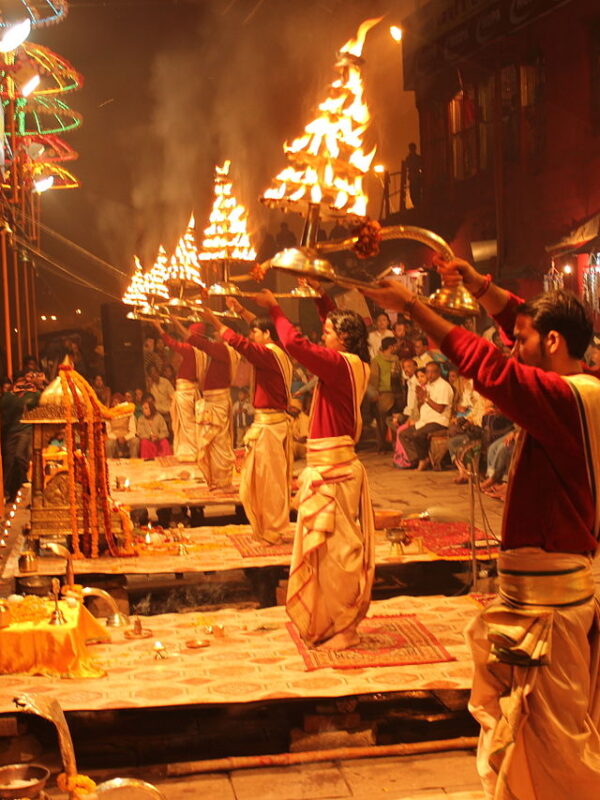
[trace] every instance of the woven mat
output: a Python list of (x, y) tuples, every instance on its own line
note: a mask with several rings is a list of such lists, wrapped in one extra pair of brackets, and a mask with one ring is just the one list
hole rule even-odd
[(243, 557), (282, 556), (291, 555), (293, 548), (293, 540), (288, 541), (286, 540), (280, 544), (276, 544), (270, 545), (265, 542), (257, 541), (250, 532), (243, 534), (228, 534), (228, 537)]
[[(470, 529), (467, 523), (456, 522), (452, 523), (421, 520), (406, 520), (401, 527), (412, 537), (422, 537), (425, 548), (441, 559), (448, 560), (464, 560), (471, 558), (471, 550), (469, 545), (470, 535)], [(489, 552), (486, 542), (486, 534), (478, 528), (476, 529), (477, 555), (479, 559), (487, 559), (490, 553), (492, 558), (497, 557), (499, 549), (494, 540), (490, 541)]]
[(369, 667), (401, 666), (447, 662), (455, 660), (428, 629), (418, 620), (417, 615), (398, 614), (368, 617), (359, 625), (360, 644), (353, 648), (341, 651), (335, 651), (309, 648), (300, 637), (296, 627), (291, 623), (287, 623), (287, 628), (306, 666), (308, 671), (328, 667), (339, 669), (359, 669)]

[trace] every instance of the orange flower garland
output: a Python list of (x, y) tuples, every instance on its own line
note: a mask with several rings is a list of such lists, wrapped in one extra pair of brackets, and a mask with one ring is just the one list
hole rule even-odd
[(94, 792), (97, 787), (96, 782), (87, 776), (79, 774), (67, 776), (66, 773), (60, 773), (57, 777), (57, 786), (61, 792), (66, 792), (72, 800), (82, 800)]
[[(103, 528), (107, 545), (111, 556), (135, 555), (133, 544), (133, 527), (128, 513), (111, 504), (108, 469), (103, 438), (103, 419), (116, 417), (126, 413), (133, 413), (134, 406), (128, 402), (109, 409), (99, 402), (88, 383), (68, 365), (61, 365), (60, 372), (67, 426), (67, 445), (69, 476), (69, 490), (71, 525), (73, 536), (73, 551), (77, 558), (86, 555), (96, 558), (99, 554), (100, 524)], [(82, 504), (84, 535), (84, 554), (80, 548), (75, 485), (78, 477), (82, 488)], [(112, 511), (118, 513), (124, 535), (124, 548), (120, 552), (112, 528)], [(79, 425), (81, 450), (76, 453), (74, 449), (73, 428), (73, 405)]]

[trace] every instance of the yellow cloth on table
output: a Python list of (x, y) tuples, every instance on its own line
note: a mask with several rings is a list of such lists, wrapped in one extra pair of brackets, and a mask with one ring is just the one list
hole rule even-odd
[(0, 674), (27, 673), (27, 674), (71, 678), (96, 678), (105, 676), (105, 671), (94, 662), (87, 646), (88, 642), (109, 641), (110, 637), (103, 625), (96, 620), (84, 606), (70, 607), (64, 602), (59, 603), (66, 620), (66, 624), (53, 626), (48, 623), (54, 604), (48, 603), (48, 618), (41, 622), (18, 622), (0, 630)]

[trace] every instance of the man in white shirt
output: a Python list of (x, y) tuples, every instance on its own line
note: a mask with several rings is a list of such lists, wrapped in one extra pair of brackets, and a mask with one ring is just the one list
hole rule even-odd
[(371, 360), (375, 359), (380, 352), (382, 340), (387, 337), (394, 337), (394, 333), (390, 328), (390, 320), (388, 316), (385, 312), (380, 312), (375, 319), (375, 329), (368, 334), (368, 343)]
[(173, 386), (168, 379), (161, 376), (156, 366), (151, 365), (148, 370), (148, 391), (154, 398), (156, 410), (164, 417), (170, 432), (171, 430), (171, 421), (170, 412), (172, 400), (175, 391)]
[(430, 361), (426, 366), (427, 382), (426, 387), (416, 387), (417, 394), (425, 392), (424, 401), (421, 406), (418, 422), (399, 435), (408, 458), (411, 462), (411, 468), (415, 467), (419, 470), (425, 470), (429, 465), (429, 434), (449, 428), (453, 396), (453, 390), (450, 384), (441, 377), (441, 368), (436, 362)]

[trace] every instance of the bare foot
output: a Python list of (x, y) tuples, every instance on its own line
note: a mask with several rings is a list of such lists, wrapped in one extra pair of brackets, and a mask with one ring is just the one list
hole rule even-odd
[(318, 646), (318, 649), (325, 650), (332, 650), (341, 651), (355, 646), (360, 643), (360, 638), (355, 629), (351, 629), (335, 635), (323, 643)]
[(466, 484), (468, 481), (467, 477), (461, 474), (460, 474), (453, 478), (453, 483), (456, 484)]
[(485, 491), (490, 488), (493, 484), (494, 482), (492, 477), (488, 478), (484, 479), (486, 480), (480, 482), (479, 487), (481, 491)]
[(418, 462), (417, 471), (424, 471), (430, 468), (430, 463), (429, 458), (424, 458), (426, 459), (423, 459)]

